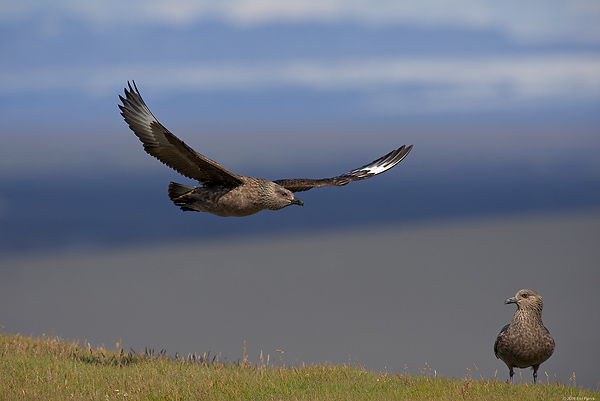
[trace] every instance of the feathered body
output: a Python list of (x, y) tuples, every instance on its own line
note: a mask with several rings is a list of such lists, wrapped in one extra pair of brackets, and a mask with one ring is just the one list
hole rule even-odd
[(543, 301), (541, 296), (533, 290), (523, 289), (513, 297), (506, 299), (505, 304), (515, 303), (518, 309), (513, 316), (511, 323), (503, 327), (494, 344), (494, 352), (497, 358), (501, 359), (508, 367), (511, 381), (514, 374), (514, 367), (521, 368), (533, 367), (534, 384), (537, 379), (537, 372), (540, 365), (551, 357), (555, 347), (555, 343), (547, 328), (543, 325), (542, 318)]
[(208, 212), (222, 217), (235, 216), (239, 217), (251, 215), (265, 209), (272, 210), (278, 210), (293, 204), (302, 205), (302, 201), (294, 197), (291, 192), (272, 182), (261, 178), (249, 177), (241, 177), (243, 184), (235, 187), (227, 187), (220, 185), (207, 185), (199, 187), (192, 187), (170, 181), (168, 194), (173, 203), (185, 211)]

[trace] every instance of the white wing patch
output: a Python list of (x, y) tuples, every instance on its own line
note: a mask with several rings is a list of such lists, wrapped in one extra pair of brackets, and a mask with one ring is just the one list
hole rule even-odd
[(391, 160), (391, 162), (381, 164), (379, 163), (374, 163), (370, 165), (364, 166), (346, 173), (348, 174), (356, 174), (356, 173), (377, 175), (391, 168), (400, 162)]
[(377, 175), (387, 170), (395, 165), (397, 163), (385, 163), (387, 164), (379, 165), (371, 165), (361, 169), (357, 170), (355, 170), (355, 172), (359, 171), (363, 171), (369, 174)]

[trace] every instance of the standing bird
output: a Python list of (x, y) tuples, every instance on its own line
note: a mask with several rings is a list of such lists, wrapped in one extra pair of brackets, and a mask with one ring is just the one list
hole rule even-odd
[(334, 186), (341, 186), (353, 181), (366, 179), (386, 171), (402, 161), (411, 150), (412, 146), (403, 146), (364, 166), (332, 178), (320, 179), (286, 179), (271, 181), (264, 179), (239, 175), (229, 171), (218, 163), (198, 153), (166, 129), (152, 114), (143, 100), (134, 82), (128, 84), (129, 90), (125, 87), (125, 98), (118, 96), (123, 104), (119, 106), (122, 115), (130, 128), (143, 144), (144, 150), (149, 154), (186, 177), (197, 180), (202, 186), (192, 187), (172, 182), (169, 185), (168, 194), (171, 201), (185, 211), (207, 212), (220, 216), (247, 216), (263, 210), (278, 210), (291, 205), (303, 205), (302, 201), (294, 196), (293, 192), (305, 191), (315, 187)]
[(522, 368), (533, 367), (534, 384), (537, 380), (537, 372), (540, 365), (551, 357), (555, 347), (555, 343), (548, 330), (543, 324), (541, 316), (543, 307), (543, 301), (541, 296), (533, 290), (522, 289), (515, 296), (505, 300), (505, 304), (516, 303), (517, 309), (510, 324), (503, 327), (494, 344), (494, 352), (497, 358), (501, 359), (509, 368), (511, 383), (514, 375), (513, 367)]

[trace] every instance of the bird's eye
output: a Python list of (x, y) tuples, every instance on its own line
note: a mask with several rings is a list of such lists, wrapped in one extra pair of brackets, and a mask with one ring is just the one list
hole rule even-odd
[(522, 298), (528, 298), (529, 294), (525, 293), (526, 294), (522, 294)]

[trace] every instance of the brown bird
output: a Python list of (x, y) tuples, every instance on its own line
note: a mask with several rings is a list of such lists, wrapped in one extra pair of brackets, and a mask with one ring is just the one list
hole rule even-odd
[(551, 357), (555, 347), (555, 343), (548, 330), (543, 324), (541, 316), (543, 307), (543, 301), (541, 296), (533, 290), (522, 289), (515, 296), (505, 300), (505, 304), (516, 303), (517, 309), (510, 324), (503, 327), (494, 344), (494, 354), (508, 366), (511, 383), (514, 375), (513, 367), (522, 368), (533, 367), (534, 384), (537, 380), (537, 372), (540, 365)]
[(271, 181), (265, 179), (245, 176), (233, 173), (214, 161), (198, 153), (166, 129), (152, 114), (143, 100), (134, 82), (133, 86), (128, 82), (129, 89), (125, 88), (125, 98), (119, 96), (122, 103), (119, 107), (126, 122), (143, 144), (144, 150), (149, 154), (186, 177), (197, 180), (202, 186), (196, 187), (170, 182), (168, 192), (171, 201), (185, 211), (207, 212), (220, 216), (247, 216), (263, 210), (278, 210), (291, 205), (303, 205), (302, 201), (294, 196), (293, 192), (305, 191), (317, 187), (346, 185), (350, 182), (366, 179), (386, 171), (402, 161), (411, 150), (412, 146), (403, 146), (364, 166), (332, 178), (320, 179), (286, 179)]

